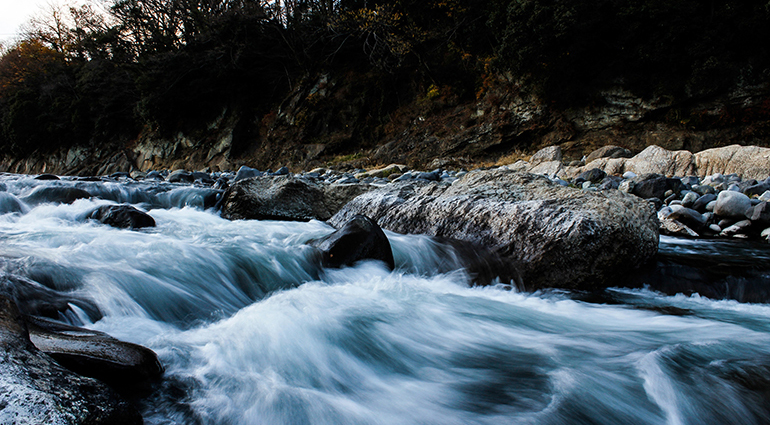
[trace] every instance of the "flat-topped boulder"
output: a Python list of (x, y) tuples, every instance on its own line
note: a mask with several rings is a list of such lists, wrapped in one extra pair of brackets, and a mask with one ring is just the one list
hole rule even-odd
[(94, 379), (78, 375), (62, 367), (50, 357), (36, 348), (30, 341), (26, 325), (19, 311), (10, 299), (0, 296), (0, 345), (2, 349), (0, 362), (0, 423), (76, 425), (81, 424), (97, 425), (101, 424), (120, 425), (142, 424), (143, 420), (137, 410), (106, 385)]
[(291, 175), (261, 176), (244, 179), (236, 182), (227, 189), (223, 196), (221, 213), (223, 217), (231, 220), (240, 219), (277, 220), (308, 221), (313, 219), (325, 221), (332, 217), (345, 204), (357, 196), (374, 188), (366, 184), (329, 184)]
[(423, 234), (473, 243), (487, 248), (510, 261), (520, 272), (525, 290), (553, 287), (576, 289), (591, 289), (617, 284), (617, 279), (655, 254), (658, 242), (658, 223), (655, 210), (649, 203), (637, 197), (617, 191), (586, 191), (563, 186), (545, 177), (499, 169), (470, 172), (452, 184), (430, 182), (406, 182), (393, 184), (359, 196), (349, 203), (329, 221), (334, 226), (339, 226), (358, 213), (372, 218), (384, 229), (407, 234)]

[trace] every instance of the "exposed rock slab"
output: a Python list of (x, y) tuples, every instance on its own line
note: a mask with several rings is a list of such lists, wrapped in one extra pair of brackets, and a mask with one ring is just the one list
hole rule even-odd
[(613, 175), (620, 175), (629, 171), (639, 174), (653, 173), (668, 176), (687, 176), (691, 175), (706, 176), (716, 173), (729, 174), (734, 173), (746, 179), (765, 179), (770, 173), (770, 149), (754, 146), (746, 146), (734, 145), (718, 148), (708, 149), (694, 154), (686, 150), (670, 151), (655, 145), (648, 147), (638, 154), (631, 158), (616, 158), (602, 157), (589, 162), (585, 166), (574, 170), (574, 174), (593, 168), (597, 168)]
[(94, 379), (77, 375), (63, 368), (48, 356), (34, 347), (29, 339), (26, 327), (15, 304), (5, 297), (0, 297), (0, 383), (0, 423), (17, 424), (47, 424), (56, 425), (83, 424), (96, 425), (100, 424), (121, 425), (143, 424), (142, 418), (135, 409), (104, 384)]
[(735, 173), (747, 180), (751, 178), (759, 180), (767, 178), (770, 174), (770, 149), (754, 146), (748, 146), (732, 145), (724, 147), (705, 150), (695, 154), (695, 165), (699, 175), (710, 175), (715, 173), (730, 174)]
[(655, 211), (649, 204), (636, 197), (616, 191), (599, 192), (583, 191), (558, 185), (543, 177), (530, 174), (512, 172), (502, 169), (470, 172), (452, 185), (433, 183), (418, 184), (410, 183), (396, 184), (359, 196), (348, 204), (329, 221), (333, 225), (340, 225), (356, 214), (368, 215), (383, 228), (400, 233), (423, 234), (471, 242), (488, 248), (510, 260), (520, 271), (525, 289), (556, 287), (579, 289), (595, 288), (613, 284), (618, 277), (642, 263), (656, 252), (658, 241), (658, 224)]
[(348, 202), (357, 196), (374, 188), (365, 184), (327, 184), (289, 175), (287, 176), (268, 176), (248, 178), (235, 183), (227, 189), (223, 196), (222, 209), (222, 217), (233, 220), (237, 219), (282, 220), (305, 221), (314, 219), (324, 221), (329, 219)]

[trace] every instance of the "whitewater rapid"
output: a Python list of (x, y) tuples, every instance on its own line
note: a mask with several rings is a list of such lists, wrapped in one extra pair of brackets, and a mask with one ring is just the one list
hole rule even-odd
[[(212, 189), (178, 185), (89, 182), (40, 182), (24, 176), (0, 176), (0, 255), (2, 276), (23, 275), (51, 289), (92, 300), (104, 317), (95, 319), (76, 306), (60, 319), (154, 349), (167, 371), (150, 395), (138, 401), (147, 424), (770, 424), (770, 306), (679, 295), (667, 296), (644, 289), (610, 289), (599, 299), (556, 290), (529, 294), (516, 292), (503, 284), (474, 288), (452, 254), (428, 238), (388, 233), (397, 267), (393, 272), (373, 261), (342, 269), (321, 269), (306, 242), (334, 231), (323, 222), (227, 221), (203, 206)], [(107, 203), (130, 203), (149, 212), (158, 227), (138, 231), (113, 228), (85, 218), (91, 210)], [(49, 185), (78, 186), (96, 197), (67, 203), (27, 202), (34, 191)], [(679, 241), (669, 238), (663, 242), (676, 247)]]

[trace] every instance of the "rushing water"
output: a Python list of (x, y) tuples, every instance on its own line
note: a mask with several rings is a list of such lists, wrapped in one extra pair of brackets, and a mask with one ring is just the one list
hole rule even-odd
[[(155, 349), (167, 371), (156, 390), (138, 402), (149, 424), (770, 424), (770, 306), (682, 295), (668, 296), (642, 289), (611, 289), (597, 302), (582, 301), (585, 297), (558, 291), (528, 294), (507, 290), (507, 286), (470, 287), (468, 277), (428, 237), (388, 234), (398, 269), (390, 271), (374, 261), (339, 270), (321, 270), (306, 242), (334, 231), (323, 222), (227, 221), (202, 206), (211, 189), (157, 183), (153, 185), (95, 182), (40, 182), (24, 176), (0, 176), (0, 257), (4, 276), (21, 275), (65, 294), (93, 301), (104, 316), (97, 320), (75, 305), (62, 319)], [(149, 211), (158, 227), (139, 231), (116, 229), (84, 218), (97, 206), (113, 202), (132, 203)], [(43, 187), (78, 187), (96, 196), (67, 204), (46, 202), (32, 195)], [(662, 250), (692, 251), (691, 243), (664, 238)], [(751, 255), (768, 257), (764, 247), (754, 247)]]

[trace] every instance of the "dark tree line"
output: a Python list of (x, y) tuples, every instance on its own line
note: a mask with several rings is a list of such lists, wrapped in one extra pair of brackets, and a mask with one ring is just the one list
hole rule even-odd
[(304, 76), (317, 72), (354, 71), (389, 78), (412, 78), (452, 87), (460, 96), (473, 97), (492, 63), (493, 72), (509, 72), (546, 100), (565, 107), (592, 102), (601, 90), (619, 83), (645, 96), (700, 97), (717, 94), (741, 85), (768, 83), (769, 55), (764, 47), (770, 39), (770, 9), (765, 1), (689, 0), (334, 0), (112, 0), (105, 16), (92, 6), (55, 10), (48, 19), (35, 21), (25, 37), (5, 50), (0, 58), (0, 152), (22, 156), (34, 151), (87, 143), (102, 143), (135, 137), (144, 127), (168, 133), (208, 123), (226, 108), (265, 113), (276, 106)]

